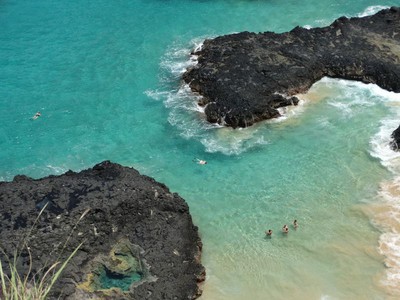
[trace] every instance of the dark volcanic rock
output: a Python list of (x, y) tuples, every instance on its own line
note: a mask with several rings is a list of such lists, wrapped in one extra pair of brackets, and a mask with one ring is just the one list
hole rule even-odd
[[(136, 170), (106, 161), (90, 169), (77, 173), (70, 171), (63, 175), (34, 180), (25, 176), (16, 176), (13, 182), (0, 182), (0, 245), (8, 256), (12, 257), (16, 248), (23, 249), (18, 261), (18, 268), (21, 273), (26, 272), (29, 266), (29, 256), (27, 250), (17, 243), (32, 229), (25, 244), (30, 248), (32, 260), (32, 274), (36, 273), (40, 268), (48, 266), (59, 258), (63, 260), (83, 241), (83, 245), (72, 259), (56, 285), (50, 298), (74, 299), (195, 299), (202, 293), (198, 286), (204, 279), (205, 271), (200, 263), (201, 245), (197, 227), (193, 225), (188, 207), (184, 200), (175, 193), (171, 193), (166, 186), (149, 177), (140, 175)], [(115, 275), (115, 269), (122, 266), (125, 273), (130, 272), (124, 261), (135, 261), (137, 267), (143, 276), (142, 280), (136, 283), (126, 292), (119, 290), (97, 291), (95, 287), (86, 285), (86, 290), (77, 289), (75, 283), (82, 283), (88, 279), (88, 274), (99, 274), (100, 270), (93, 270), (93, 265), (103, 268), (106, 264), (102, 257), (112, 256), (108, 263), (114, 264), (112, 271), (106, 271), (116, 278), (123, 278), (124, 274)], [(38, 213), (47, 203), (47, 205), (34, 226)], [(0, 254), (1, 261), (6, 262), (4, 255)], [(126, 256), (128, 252), (133, 254), (134, 258)]]
[(349, 19), (345, 17), (340, 18), (327, 27), (307, 30), (298, 26), (289, 32), (280, 34), (268, 32), (258, 34), (247, 32), (228, 35), (205, 41), (202, 49), (194, 54), (198, 56), (198, 64), (183, 75), (183, 79), (188, 83), (193, 91), (200, 93), (203, 97), (201, 104), (206, 106), (205, 111), (208, 121), (221, 123), (234, 127), (245, 127), (262, 120), (280, 116), (277, 108), (298, 103), (298, 99), (292, 96), (298, 93), (304, 93), (317, 81), (325, 76), (361, 81), (367, 83), (374, 83), (390, 91), (400, 92), (400, 9), (394, 7), (379, 12), (373, 16)]
[(400, 126), (395, 130), (394, 130), (391, 136), (393, 140), (390, 143), (390, 147), (391, 145), (392, 150), (396, 151), (400, 151)]

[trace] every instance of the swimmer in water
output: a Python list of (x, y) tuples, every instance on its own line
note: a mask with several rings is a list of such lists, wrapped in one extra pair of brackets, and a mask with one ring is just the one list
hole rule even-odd
[(34, 120), (35, 120), (41, 116), (41, 114), (42, 113), (38, 112), (31, 118)]
[(293, 226), (296, 230), (298, 226), (298, 224), (296, 218), (293, 222)]
[(268, 231), (265, 231), (266, 236), (271, 237), (273, 232), (272, 231), (270, 228)]
[(288, 233), (289, 231), (289, 229), (287, 225), (285, 224), (282, 229), (283, 233)]
[(203, 165), (207, 164), (207, 161), (198, 159), (199, 158), (196, 158), (196, 162), (201, 165)]

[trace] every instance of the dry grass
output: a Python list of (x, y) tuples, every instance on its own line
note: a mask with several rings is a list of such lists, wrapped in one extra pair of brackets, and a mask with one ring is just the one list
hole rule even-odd
[[(32, 274), (32, 257), (27, 242), (28, 238), (31, 234), (33, 229), (47, 205), (45, 205), (40, 212), (34, 223), (25, 237), (22, 242), (23, 247), (19, 245), (15, 251), (13, 258), (8, 260), (8, 271), (6, 274), (6, 267), (0, 259), (0, 300), (44, 300), (49, 294), (54, 285), (69, 262), (79, 249), (83, 243), (79, 244), (71, 254), (63, 261), (57, 261), (45, 269), (42, 270), (43, 275), (39, 276), (39, 274)], [(22, 276), (18, 273), (17, 266), (17, 261), (21, 254), (23, 248), (28, 250), (30, 260), (28, 272)], [(75, 225), (64, 244), (63, 251), (77, 225), (88, 212), (91, 209), (87, 209), (81, 216)], [(8, 256), (3, 252), (6, 258)]]
[[(60, 266), (60, 262), (56, 262), (50, 266), (44, 274), (38, 281), (35, 276), (31, 276), (31, 268), (22, 278), (18, 272), (16, 266), (17, 255), (15, 255), (13, 260), (9, 264), (9, 275), (6, 274), (3, 265), (0, 260), (0, 278), (1, 282), (0, 287), (0, 300), (39, 300), (46, 299), (54, 284), (60, 276), (68, 263), (76, 253), (82, 244), (80, 244)], [(30, 265), (32, 265), (32, 260)]]

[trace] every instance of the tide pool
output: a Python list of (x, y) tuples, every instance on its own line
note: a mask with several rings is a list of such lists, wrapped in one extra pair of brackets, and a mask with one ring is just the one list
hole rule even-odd
[[(46, 0), (28, 1), (13, 0), (0, 2), (0, 166), (0, 180), (10, 181), (16, 174), (25, 174), (35, 178), (88, 168), (105, 159), (138, 169), (142, 173), (164, 183), (188, 202), (195, 224), (199, 226), (204, 245), (202, 261), (208, 271), (202, 299), (394, 299), (400, 296), (400, 268), (396, 246), (399, 238), (398, 195), (399, 156), (387, 147), (391, 132), (399, 126), (400, 97), (371, 85), (326, 78), (315, 84), (296, 108), (283, 111), (284, 117), (243, 129), (221, 128), (207, 123), (193, 95), (180, 81), (181, 72), (195, 62), (189, 52), (206, 38), (244, 30), (285, 32), (296, 26), (326, 26), (340, 16), (361, 16), (398, 3), (398, 1), (285, 1), (193, 1), (50, 1)], [(192, 161), (196, 158), (207, 160), (208, 165), (199, 165)], [(289, 234), (283, 235), (280, 230), (284, 224), (289, 224)], [(267, 228), (274, 231), (271, 239), (264, 238)], [(296, 231), (291, 225), (295, 218), (300, 224)], [(30, 119), (39, 110), (42, 116), (35, 120)]]

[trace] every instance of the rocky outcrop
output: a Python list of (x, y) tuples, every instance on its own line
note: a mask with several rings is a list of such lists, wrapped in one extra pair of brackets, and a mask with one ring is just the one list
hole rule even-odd
[(392, 140), (390, 142), (390, 146), (392, 150), (396, 151), (400, 151), (400, 126), (395, 130), (394, 130), (391, 136)]
[[(32, 258), (31, 274), (42, 273), (56, 260), (63, 261), (82, 243), (53, 289), (51, 298), (72, 299), (195, 299), (202, 293), (198, 286), (205, 278), (205, 272), (200, 260), (202, 246), (197, 227), (193, 225), (188, 206), (178, 194), (170, 192), (166, 186), (149, 177), (141, 175), (135, 170), (105, 161), (87, 170), (77, 173), (70, 171), (60, 176), (51, 176), (37, 180), (22, 176), (16, 176), (13, 182), (0, 182), (0, 245), (9, 258), (13, 257), (15, 249), (22, 250), (16, 263), (20, 273), (27, 273)], [(7, 261), (5, 255), (0, 252), (0, 258), (3, 263)], [(43, 208), (42, 214), (35, 220)]]
[(350, 18), (342, 17), (335, 21), (329, 27), (308, 29), (297, 27), (288, 33), (277, 34), (272, 32), (256, 33), (245, 32), (218, 37), (204, 42), (202, 49), (192, 54), (198, 55), (198, 64), (185, 72), (183, 78), (190, 86), (193, 91), (203, 95), (200, 105), (206, 105), (205, 111), (208, 121), (234, 127), (245, 127), (254, 124), (255, 122), (280, 116), (277, 108), (297, 104), (298, 99), (293, 95), (306, 92), (316, 81), (325, 76), (361, 81), (367, 83), (374, 83), (390, 91), (400, 92), (400, 8), (393, 7), (379, 12), (375, 15), (361, 18)]

